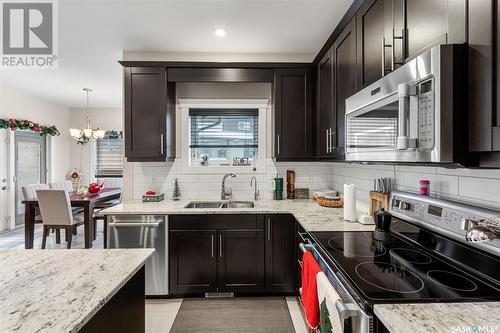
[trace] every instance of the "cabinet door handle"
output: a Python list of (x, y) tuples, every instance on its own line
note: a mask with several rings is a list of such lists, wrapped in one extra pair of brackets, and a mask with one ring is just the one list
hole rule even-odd
[(336, 144), (334, 147), (333, 142), (334, 136), (336, 136), (336, 130), (334, 130), (330, 129), (330, 150), (332, 153), (335, 147), (336, 149)]
[(269, 217), (267, 220), (267, 240), (270, 241), (271, 239), (271, 220)]
[(161, 154), (163, 157), (164, 153), (164, 135), (162, 134), (160, 134), (160, 142)]
[(329, 151), (329, 136), (328, 131), (330, 130), (326, 129), (326, 152), (328, 155)]
[(219, 257), (222, 257), (223, 255), (222, 245), (223, 246), (222, 234), (219, 234)]
[(211, 257), (214, 258), (214, 234), (211, 234)]
[(387, 74), (385, 74), (386, 70), (385, 63), (385, 50), (387, 47), (391, 47), (391, 45), (386, 44), (385, 37), (382, 37), (381, 44), (382, 48), (381, 53), (381, 77), (383, 77)]
[(277, 154), (279, 157), (280, 153), (280, 136), (281, 135), (277, 134)]

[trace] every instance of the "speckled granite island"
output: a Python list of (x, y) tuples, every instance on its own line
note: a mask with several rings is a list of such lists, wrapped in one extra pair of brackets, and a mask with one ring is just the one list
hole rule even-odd
[[(142, 318), (144, 318), (144, 263), (153, 254), (153, 249), (122, 250), (27, 250), (1, 249), (0, 257), (0, 332), (89, 332), (107, 325), (121, 323), (110, 318), (119, 314), (123, 315), (134, 316), (133, 312), (142, 307)], [(128, 304), (117, 312), (112, 308), (124, 303)], [(123, 323), (129, 320), (124, 316), (121, 321)], [(111, 331), (107, 329), (99, 331)]]
[(374, 231), (374, 225), (364, 225), (354, 222), (347, 222), (342, 220), (343, 208), (330, 208), (322, 207), (312, 200), (273, 200), (263, 199), (255, 201), (255, 208), (184, 208), (189, 202), (197, 200), (183, 200), (177, 201), (167, 200), (157, 203), (145, 203), (138, 201), (130, 201), (107, 209), (99, 212), (104, 215), (143, 214), (178, 215), (191, 214), (292, 214), (299, 223), (308, 231)]

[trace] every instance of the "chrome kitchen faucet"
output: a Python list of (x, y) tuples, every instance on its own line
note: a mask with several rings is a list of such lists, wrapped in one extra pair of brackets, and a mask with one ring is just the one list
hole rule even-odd
[(235, 177), (237, 176), (233, 173), (229, 173), (225, 174), (222, 180), (221, 193), (221, 200), (228, 200), (232, 199), (232, 191), (230, 187), (229, 187), (226, 189), (225, 183), (227, 178), (230, 177), (236, 178)]

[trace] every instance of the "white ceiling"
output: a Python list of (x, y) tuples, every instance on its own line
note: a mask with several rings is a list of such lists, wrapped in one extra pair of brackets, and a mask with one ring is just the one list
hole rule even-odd
[[(59, 52), (59, 68), (54, 70), (6, 70), (1, 73), (3, 83), (22, 89), (32, 94), (71, 107), (83, 107), (85, 103), (82, 87), (91, 87), (94, 91), (91, 97), (91, 107), (120, 107), (122, 103), (122, 70), (117, 61), (122, 59), (122, 51), (197, 52), (306, 53), (317, 53), (351, 4), (353, 0), (172, 0), (160, 1), (120, 0), (89, 1), (59, 0), (60, 27)], [(220, 26), (227, 28), (227, 36), (223, 38), (213, 35), (213, 29)]]

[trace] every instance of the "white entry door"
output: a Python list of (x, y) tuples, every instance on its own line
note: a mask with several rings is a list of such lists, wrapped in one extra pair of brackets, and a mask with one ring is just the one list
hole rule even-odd
[(9, 228), (9, 211), (8, 207), (9, 203), (9, 198), (8, 194), (9, 186), (8, 167), (7, 136), (9, 134), (6, 129), (1, 129), (0, 132), (0, 231), (4, 230)]

